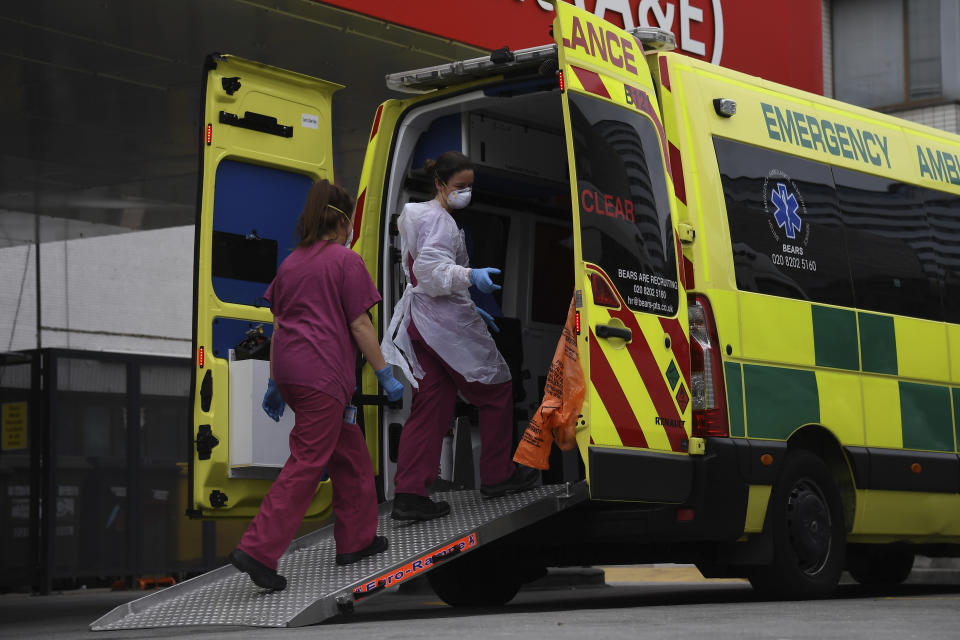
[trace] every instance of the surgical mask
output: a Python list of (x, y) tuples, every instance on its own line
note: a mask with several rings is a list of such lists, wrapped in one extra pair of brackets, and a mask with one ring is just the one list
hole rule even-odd
[(450, 192), (446, 198), (446, 202), (451, 209), (462, 209), (469, 205), (472, 197), (472, 187), (468, 187), (466, 188)]
[(337, 207), (333, 205), (328, 205), (328, 207), (340, 213), (348, 225), (349, 230), (347, 238), (344, 244), (348, 248), (350, 247), (354, 237), (353, 226), (349, 217), (344, 211)]

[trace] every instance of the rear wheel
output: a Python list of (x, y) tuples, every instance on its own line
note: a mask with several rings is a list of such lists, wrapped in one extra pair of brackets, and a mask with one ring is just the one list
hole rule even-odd
[(512, 554), (506, 553), (494, 553), (494, 548), (474, 550), (459, 558), (432, 570), (425, 575), (436, 594), (448, 605), (457, 607), (498, 606), (505, 604), (515, 597), (526, 578), (518, 563), (510, 561)]
[(847, 569), (855, 580), (862, 585), (877, 587), (888, 587), (898, 585), (905, 581), (910, 574), (914, 563), (915, 555), (909, 548), (900, 546), (878, 545), (855, 545), (848, 550), (847, 563)]
[(841, 498), (828, 469), (822, 460), (808, 451), (796, 450), (788, 453), (779, 477), (773, 487), (767, 520), (773, 542), (774, 559), (771, 565), (752, 569), (748, 578), (755, 589), (765, 595), (776, 597), (805, 599), (828, 596), (835, 590), (845, 563), (846, 534)]

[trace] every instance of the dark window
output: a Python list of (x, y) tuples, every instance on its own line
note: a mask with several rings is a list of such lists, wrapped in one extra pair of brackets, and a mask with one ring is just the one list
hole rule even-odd
[(677, 270), (674, 233), (670, 216), (665, 174), (659, 137), (653, 123), (644, 115), (588, 97), (570, 95), (570, 107), (577, 179), (583, 259), (602, 268), (612, 280), (629, 309), (673, 316), (678, 304)]
[(921, 190), (921, 195), (924, 202), (933, 240), (933, 249), (942, 283), (942, 290), (946, 321), (960, 324), (960, 197), (942, 192), (930, 190)]
[(570, 225), (564, 226), (539, 221), (534, 228), (533, 278), (531, 296), (531, 321), (561, 325), (565, 322), (574, 288), (574, 252), (572, 231)]
[(835, 167), (833, 171), (847, 240), (850, 269), (854, 284), (855, 302), (858, 308), (901, 315), (940, 320), (942, 316), (937, 266), (932, 237), (918, 190), (914, 187), (879, 177)]
[(740, 290), (853, 307), (853, 298), (845, 253), (844, 232), (841, 223), (831, 171), (827, 165), (716, 137), (714, 142), (723, 187), (731, 238), (737, 286)]

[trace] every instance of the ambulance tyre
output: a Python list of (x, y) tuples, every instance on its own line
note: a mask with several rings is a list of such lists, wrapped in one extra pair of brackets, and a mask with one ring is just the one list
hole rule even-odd
[(524, 581), (521, 573), (510, 563), (497, 558), (482, 548), (432, 570), (426, 576), (436, 595), (447, 604), (454, 607), (502, 606), (515, 597)]
[(847, 560), (847, 569), (851, 575), (859, 584), (870, 587), (891, 587), (903, 583), (911, 573), (915, 557), (914, 552), (908, 548), (902, 547), (882, 545), (856, 545), (848, 549)]
[(773, 561), (770, 565), (754, 568), (748, 577), (755, 590), (762, 595), (779, 598), (800, 599), (827, 597), (835, 591), (846, 560), (846, 533), (841, 497), (828, 468), (820, 458), (806, 450), (795, 450), (788, 453), (772, 490), (767, 521), (773, 545)]

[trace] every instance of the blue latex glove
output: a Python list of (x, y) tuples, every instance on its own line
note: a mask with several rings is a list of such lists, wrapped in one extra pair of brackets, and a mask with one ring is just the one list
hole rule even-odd
[(491, 279), (491, 275), (499, 275), (501, 271), (495, 268), (471, 268), (470, 280), (471, 284), (477, 287), (482, 293), (489, 293), (501, 289), (501, 286), (494, 283)]
[(481, 308), (479, 307), (475, 307), (476, 310), (481, 317), (489, 328), (495, 333), (499, 333), (499, 328), (495, 322), (495, 320), (493, 316)]
[(284, 414), (285, 403), (274, 380), (271, 377), (268, 381), (267, 389), (262, 402), (262, 407), (266, 414), (275, 421), (279, 422), (280, 417)]
[(394, 377), (390, 365), (382, 369), (375, 372), (379, 382), (386, 393), (388, 401), (392, 403), (400, 400), (403, 395), (403, 385)]

